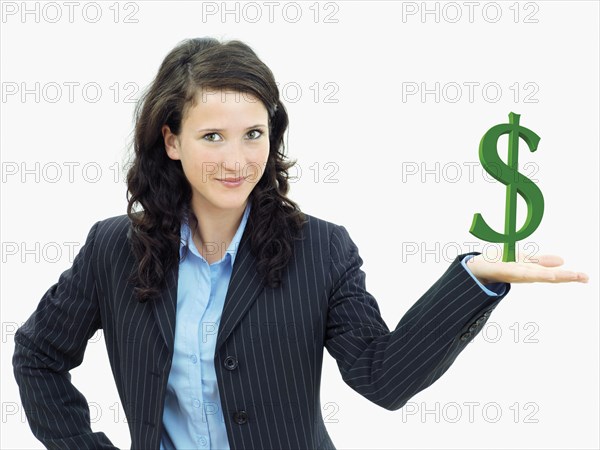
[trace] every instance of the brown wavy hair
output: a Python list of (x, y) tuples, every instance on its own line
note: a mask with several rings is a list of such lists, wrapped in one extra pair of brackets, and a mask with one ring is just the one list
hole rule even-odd
[[(283, 137), (288, 125), (288, 114), (280, 98), (273, 74), (248, 45), (238, 40), (220, 41), (214, 38), (205, 37), (183, 40), (166, 55), (155, 78), (141, 96), (134, 113), (133, 160), (127, 174), (127, 214), (131, 222), (130, 242), (138, 265), (128, 280), (133, 283), (136, 300), (143, 302), (156, 297), (165, 285), (165, 276), (174, 265), (179, 263), (180, 225), (188, 217), (193, 230), (199, 221), (191, 208), (192, 188), (183, 171), (181, 161), (170, 159), (166, 152), (161, 128), (165, 123), (175, 135), (179, 135), (182, 122), (189, 108), (194, 106), (194, 98), (199, 89), (230, 90), (253, 95), (263, 103), (269, 114), (269, 154), (263, 175), (248, 197), (252, 204), (247, 224), (251, 251), (257, 260), (257, 269), (267, 286), (276, 287), (281, 284), (281, 274), (292, 256), (293, 240), (300, 238), (301, 230), (306, 218), (296, 203), (286, 197), (289, 189), (289, 169), (297, 162), (286, 160)], [(143, 206), (143, 211), (133, 211), (136, 204)]]

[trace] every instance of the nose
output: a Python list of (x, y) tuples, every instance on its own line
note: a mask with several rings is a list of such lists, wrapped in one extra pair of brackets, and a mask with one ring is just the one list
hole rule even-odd
[(222, 170), (223, 174), (226, 174), (238, 176), (243, 176), (244, 153), (243, 152), (243, 143), (237, 142), (232, 142), (224, 149), (223, 156), (221, 162)]

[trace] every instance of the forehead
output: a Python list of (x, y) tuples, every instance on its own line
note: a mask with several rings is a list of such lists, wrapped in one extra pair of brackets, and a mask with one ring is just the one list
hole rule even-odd
[(266, 113), (266, 108), (259, 98), (248, 92), (243, 92), (231, 90), (223, 90), (209, 89), (205, 88), (197, 91), (194, 97), (194, 104), (193, 109), (201, 111), (216, 111), (234, 109), (240, 109), (260, 111), (264, 110)]
[(247, 121), (254, 121), (267, 120), (268, 112), (261, 100), (257, 97), (250, 93), (231, 90), (203, 88), (197, 91), (194, 97), (193, 105), (188, 105), (185, 115), (184, 121), (193, 125), (200, 124), (219, 128), (225, 126), (225, 120), (230, 126), (244, 128), (248, 126)]

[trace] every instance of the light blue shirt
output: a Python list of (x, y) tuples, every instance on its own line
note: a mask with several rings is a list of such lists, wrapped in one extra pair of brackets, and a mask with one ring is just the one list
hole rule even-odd
[[(184, 222), (181, 227), (180, 255), (183, 255), (184, 247), (188, 246), (188, 255), (179, 263), (176, 322), (173, 359), (168, 381), (163, 418), (163, 431), (160, 450), (207, 449), (230, 449), (219, 394), (214, 363), (216, 339), (227, 290), (239, 244), (246, 225), (251, 205), (249, 200), (239, 226), (223, 258), (211, 264), (199, 253), (191, 237), (189, 225)], [(485, 286), (477, 280), (465, 263), (473, 254), (462, 259), (461, 264), (483, 290), (490, 296), (503, 295), (506, 283), (496, 283)], [(495, 292), (489, 289), (500, 290)]]
[(228, 441), (215, 373), (214, 360), (217, 334), (226, 295), (238, 246), (245, 228), (251, 205), (249, 200), (244, 212), (239, 226), (223, 258), (211, 264), (200, 254), (194, 243), (187, 223), (181, 223), (180, 255), (183, 255), (184, 247), (188, 247), (187, 257), (180, 261), (179, 268), (176, 321), (173, 359), (168, 381), (163, 418), (163, 432), (160, 450), (205, 449), (230, 449)]
[(499, 296), (504, 294), (506, 289), (506, 283), (500, 282), (496, 283), (492, 283), (487, 285), (482, 284), (472, 273), (466, 263), (470, 259), (476, 255), (466, 255), (461, 261), (461, 263), (465, 269), (482, 289), (490, 296)]

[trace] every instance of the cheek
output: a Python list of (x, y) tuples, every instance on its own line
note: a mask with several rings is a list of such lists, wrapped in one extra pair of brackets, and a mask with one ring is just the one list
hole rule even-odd
[(253, 154), (251, 159), (250, 159), (247, 171), (248, 175), (252, 176), (255, 182), (258, 182), (264, 173), (269, 155), (269, 148), (268, 144), (264, 147), (258, 150)]
[(188, 168), (192, 173), (190, 174), (199, 181), (205, 182), (212, 176), (218, 174), (218, 169), (219, 163), (216, 156), (213, 152), (199, 151), (198, 150), (193, 153), (193, 157), (187, 162)]

